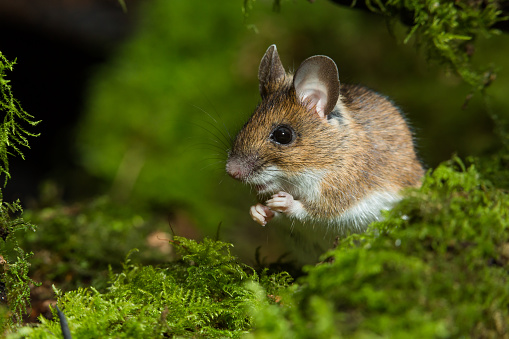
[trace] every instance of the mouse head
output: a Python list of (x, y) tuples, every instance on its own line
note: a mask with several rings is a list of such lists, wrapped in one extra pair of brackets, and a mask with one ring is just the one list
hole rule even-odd
[(331, 161), (330, 144), (336, 142), (338, 130), (331, 125), (331, 117), (339, 114), (340, 86), (336, 64), (327, 56), (314, 56), (307, 59), (302, 63), (293, 76), (286, 73), (278, 55), (276, 45), (271, 45), (261, 60), (258, 75), (260, 92), (262, 100), (251, 117), (238, 134), (229, 153), (226, 169), (229, 175), (236, 179), (252, 185), (261, 193), (271, 192), (286, 188), (291, 183), (293, 178), (309, 170), (318, 170), (325, 167)]

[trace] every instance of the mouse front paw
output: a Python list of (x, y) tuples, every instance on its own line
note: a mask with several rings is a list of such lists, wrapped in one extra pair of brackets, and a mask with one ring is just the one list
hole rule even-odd
[(266, 201), (266, 205), (272, 210), (286, 214), (292, 213), (296, 206), (297, 201), (293, 197), (291, 194), (284, 192), (280, 192), (273, 195), (272, 198)]
[(259, 203), (250, 208), (250, 215), (254, 221), (258, 223), (263, 226), (264, 226), (274, 217), (275, 213), (268, 207), (260, 203)]
[(306, 210), (300, 200), (295, 200), (291, 194), (284, 192), (279, 192), (266, 202), (266, 205), (273, 211), (280, 212), (290, 217), (299, 219), (304, 220), (308, 215)]

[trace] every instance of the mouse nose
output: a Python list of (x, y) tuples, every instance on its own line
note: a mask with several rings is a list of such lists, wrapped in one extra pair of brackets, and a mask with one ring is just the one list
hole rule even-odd
[(233, 178), (239, 180), (241, 180), (246, 176), (243, 170), (241, 165), (233, 162), (228, 162), (226, 166), (226, 170), (229, 175)]
[(241, 180), (243, 176), (240, 170), (235, 170), (229, 169), (231, 170), (227, 170), (227, 173), (233, 178), (239, 180)]
[(244, 180), (249, 176), (250, 170), (249, 166), (247, 166), (244, 162), (237, 158), (231, 158), (227, 160), (226, 168), (226, 172), (233, 178), (239, 180)]

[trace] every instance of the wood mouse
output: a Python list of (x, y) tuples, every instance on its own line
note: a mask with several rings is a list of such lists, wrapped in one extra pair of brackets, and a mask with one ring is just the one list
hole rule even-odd
[(371, 222), (381, 219), (381, 210), (389, 209), (401, 199), (400, 190), (409, 187), (420, 187), (424, 169), (416, 154), (412, 133), (399, 109), (386, 97), (359, 85), (340, 84), (337, 67), (334, 61), (325, 55), (312, 56), (304, 61), (293, 75), (286, 72), (281, 62), (275, 45), (271, 45), (260, 62), (258, 76), (261, 101), (250, 118), (236, 136), (228, 153), (226, 170), (229, 175), (255, 189), (261, 202), (251, 207), (250, 214), (254, 221), (263, 225), (279, 214), (305, 222), (324, 224), (335, 234), (340, 235), (349, 232), (363, 232)]

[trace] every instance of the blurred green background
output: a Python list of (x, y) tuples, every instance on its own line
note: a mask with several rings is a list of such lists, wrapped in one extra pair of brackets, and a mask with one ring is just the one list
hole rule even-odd
[[(433, 62), (429, 63), (413, 42), (402, 44), (407, 28), (396, 22), (388, 22), (381, 16), (336, 5), (327, 1), (282, 1), (281, 11), (273, 11), (273, 1), (253, 1), (247, 16), (242, 15), (243, 1), (222, 1), (218, 2), (151, 0), (132, 5), (127, 1), (127, 15), (133, 19), (133, 27), (123, 40), (110, 49), (83, 75), (82, 100), (76, 112), (76, 119), (62, 128), (58, 142), (69, 151), (45, 158), (51, 162), (52, 170), (31, 187), (33, 205), (41, 207), (41, 199), (55, 192), (73, 192), (61, 199), (69, 201), (86, 200), (98, 195), (110, 194), (112, 201), (166, 216), (177, 235), (214, 235), (221, 223), (220, 238), (235, 242), (237, 253), (251, 258), (257, 245), (276, 246), (278, 240), (250, 220), (247, 209), (256, 199), (249, 189), (225, 175), (224, 168), (229, 140), (244, 123), (259, 101), (257, 78), (258, 64), (268, 46), (275, 43), (285, 67), (294, 71), (306, 57), (318, 54), (328, 55), (337, 62), (342, 83), (362, 83), (390, 97), (406, 114), (414, 129), (421, 158), (431, 168), (456, 153), (462, 156), (488, 154), (500, 146), (491, 115), (507, 119), (509, 108), (508, 87), (509, 47), (507, 34), (488, 39), (480, 37), (476, 42), (475, 64), (495, 67), (499, 75), (484, 97), (477, 92), (464, 110), (462, 106), (471, 89), (460, 80)], [(67, 111), (55, 110), (52, 114), (63, 119)], [(56, 93), (45, 101), (67, 99)], [(43, 132), (41, 138), (30, 141), (34, 145), (48, 136)], [(32, 99), (19, 98), (26, 107)], [(36, 108), (28, 111), (39, 119)], [(92, 45), (86, 53), (95, 56)], [(42, 189), (42, 196), (34, 194)], [(15, 186), (17, 173), (13, 172)]]

